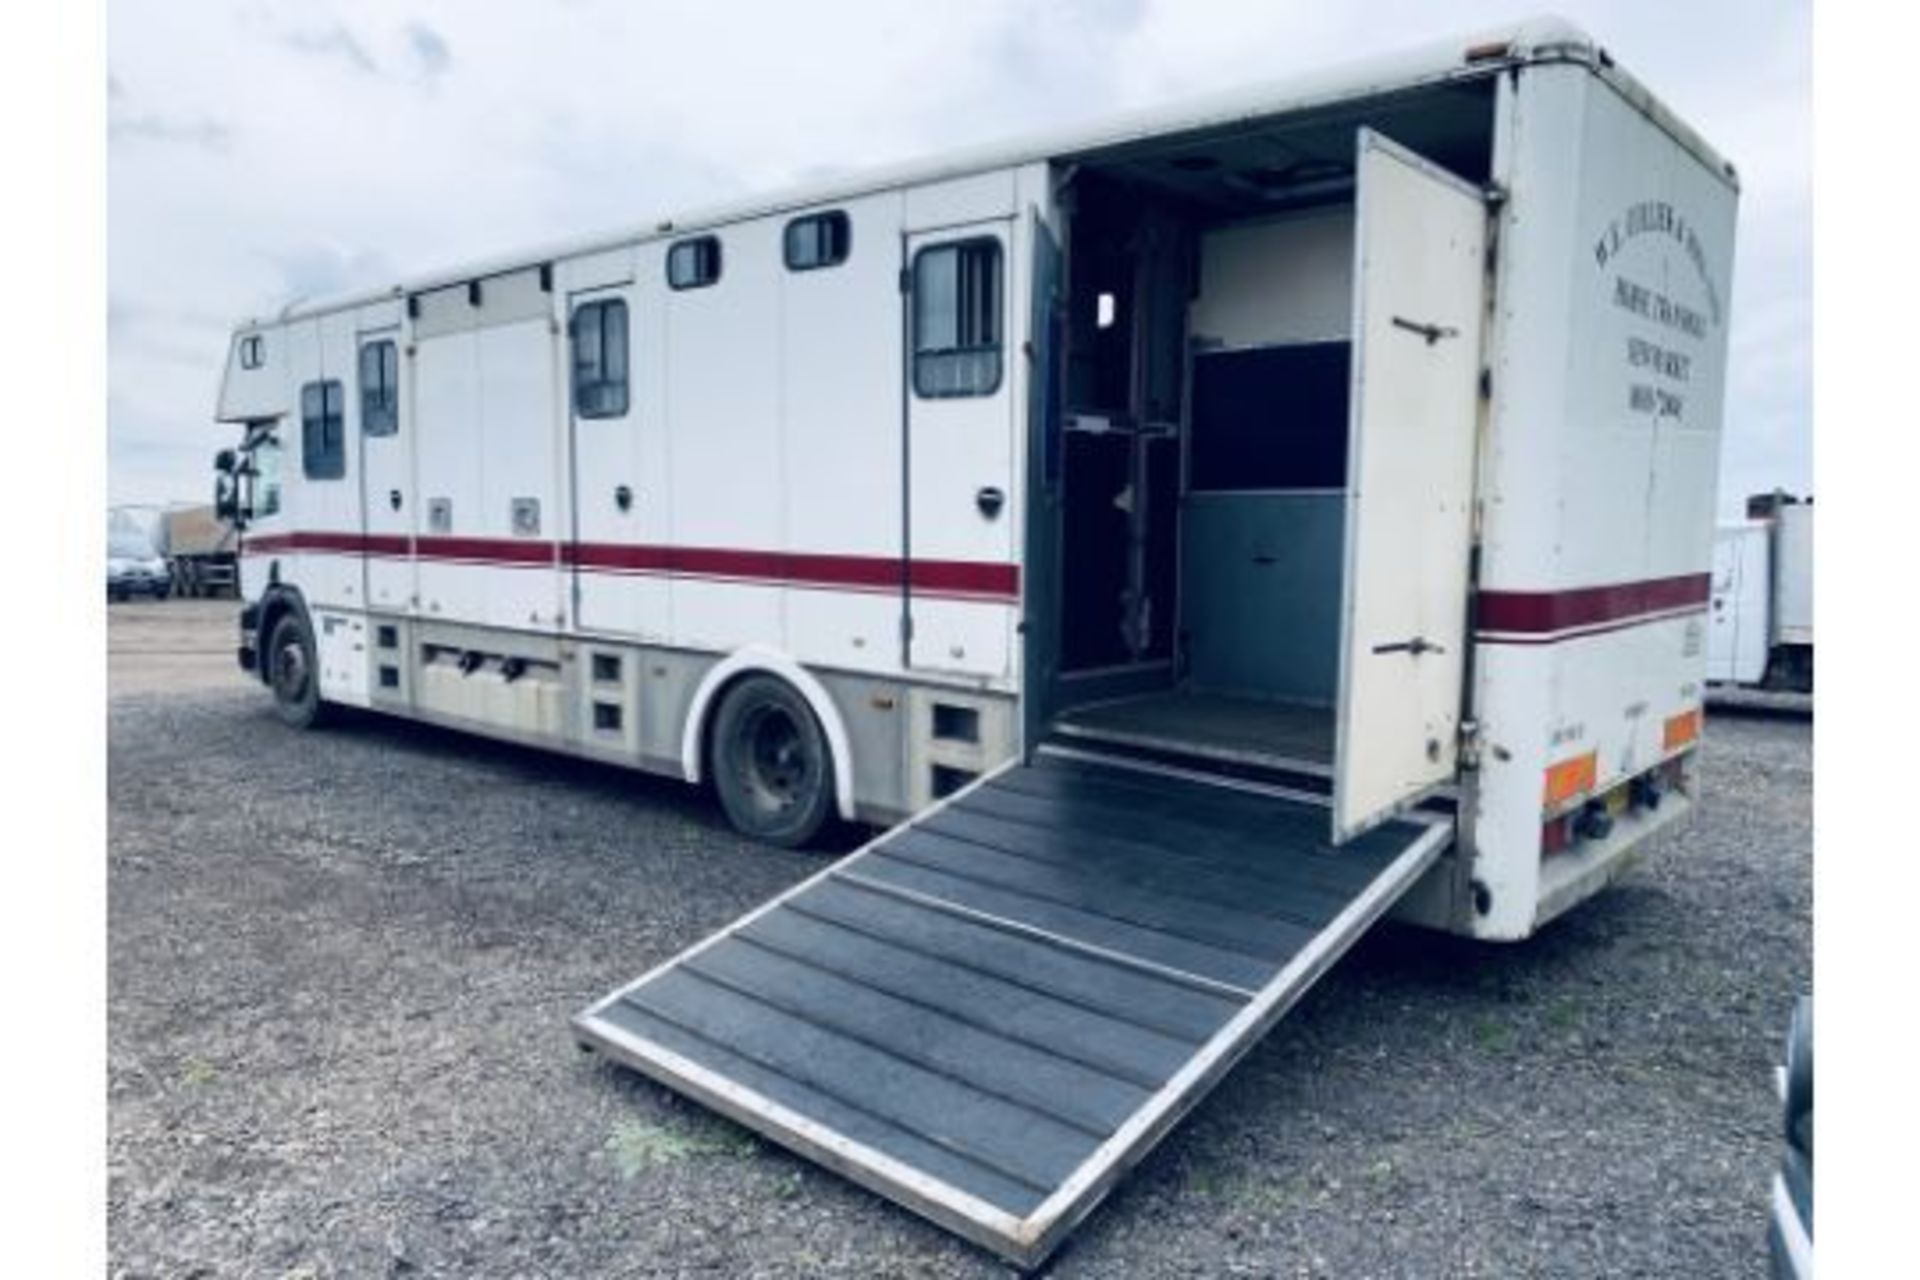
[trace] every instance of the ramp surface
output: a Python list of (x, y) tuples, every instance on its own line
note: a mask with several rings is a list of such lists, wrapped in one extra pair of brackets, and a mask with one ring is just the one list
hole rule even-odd
[(1037, 1263), (1447, 846), (1451, 825), (1417, 818), (1390, 822), (1338, 849), (1327, 846), (1325, 808), (1272, 789), (1065, 752), (1010, 766), (911, 820), (583, 1012), (573, 1023), (581, 1041), (1024, 1266)]

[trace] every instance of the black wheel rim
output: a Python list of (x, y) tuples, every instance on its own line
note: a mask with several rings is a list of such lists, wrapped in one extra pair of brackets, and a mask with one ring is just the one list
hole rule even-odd
[(783, 815), (805, 801), (813, 785), (814, 767), (805, 737), (796, 718), (784, 707), (768, 704), (753, 708), (741, 721), (736, 738), (736, 755), (739, 776), (761, 812)]
[(275, 693), (285, 703), (296, 704), (304, 700), (310, 679), (310, 670), (305, 650), (297, 635), (290, 634), (282, 640), (275, 653), (273, 673)]

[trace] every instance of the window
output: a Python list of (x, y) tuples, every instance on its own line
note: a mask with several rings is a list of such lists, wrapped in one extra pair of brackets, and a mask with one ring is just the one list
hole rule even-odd
[(1192, 491), (1304, 490), (1339, 491), (1346, 485), (1351, 345), (1343, 340), (1204, 352), (1193, 360), (1187, 480)]
[(260, 435), (249, 447), (250, 465), (245, 473), (248, 489), (244, 505), (253, 518), (258, 519), (276, 515), (281, 510), (281, 446), (276, 436)]
[(239, 344), (239, 364), (244, 369), (258, 369), (264, 364), (264, 339), (258, 334), (241, 337)]
[(398, 367), (396, 343), (390, 339), (363, 344), (360, 354), (361, 421), (363, 432), (370, 436), (386, 436), (398, 432)]
[(338, 379), (304, 384), (301, 395), (303, 470), (305, 477), (312, 480), (330, 480), (343, 478), (345, 474), (345, 455), (343, 417), (344, 397), (342, 384)]
[(786, 225), (784, 251), (785, 265), (792, 270), (801, 271), (834, 266), (846, 261), (850, 253), (851, 237), (850, 223), (846, 214), (838, 210), (793, 220)]
[(629, 403), (627, 306), (624, 300), (612, 299), (582, 304), (574, 310), (571, 329), (574, 409), (577, 417), (589, 419), (625, 416)]
[(694, 239), (681, 241), (670, 246), (667, 257), (667, 277), (669, 286), (677, 291), (713, 285), (719, 279), (721, 270), (721, 244), (716, 236), (704, 236)]
[(915, 258), (913, 280), (913, 373), (915, 392), (924, 399), (990, 395), (999, 388), (1002, 366), (1001, 250), (997, 240), (983, 239), (923, 249)]

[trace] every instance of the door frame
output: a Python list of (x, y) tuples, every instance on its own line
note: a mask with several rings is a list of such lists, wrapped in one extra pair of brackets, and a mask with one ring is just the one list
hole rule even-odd
[[(915, 660), (916, 623), (913, 585), (915, 496), (913, 444), (919, 403), (998, 401), (1004, 409), (1006, 475), (1000, 485), (1004, 501), (1001, 517), (1008, 521), (1005, 557), (1016, 566), (1024, 559), (1018, 503), (1025, 504), (1017, 485), (1024, 470), (1018, 457), (1019, 420), (1015, 397), (1015, 359), (1024, 357), (1016, 339), (1020, 330), (1015, 302), (1026, 274), (1016, 269), (1015, 255), (1023, 250), (1016, 214), (1008, 213), (922, 227), (905, 226), (900, 234), (900, 336), (901, 438), (900, 661), (903, 672), (995, 680), (1019, 678), (1021, 658), (1017, 645), (1010, 647), (1003, 670), (988, 675), (947, 664)], [(915, 390), (915, 274), (920, 255), (934, 248), (988, 240), (995, 242), (1000, 249), (1000, 380), (992, 394), (983, 396), (922, 398)], [(1022, 601), (1010, 605), (1017, 620)]]
[[(561, 549), (561, 563), (565, 571), (564, 612), (574, 631), (614, 633), (625, 629), (589, 624), (582, 618), (581, 558), (577, 551), (582, 542), (581, 516), (583, 504), (579, 464), (579, 442), (582, 420), (578, 413), (574, 379), (573, 323), (579, 307), (608, 299), (626, 303), (627, 350), (627, 411), (617, 419), (631, 433), (639, 414), (636, 362), (639, 315), (636, 281), (630, 278), (594, 284), (569, 284), (560, 295), (562, 312), (556, 353), (558, 392), (566, 423), (566, 462), (564, 480), (566, 520), (565, 541)], [(641, 500), (636, 489), (634, 501)], [(588, 422), (606, 422), (597, 418)]]
[[(373, 547), (376, 536), (400, 536), (406, 541), (406, 612), (411, 613), (418, 594), (413, 541), (417, 534), (411, 404), (413, 379), (408, 371), (410, 360), (410, 340), (404, 320), (397, 318), (389, 322), (356, 326), (353, 345), (352, 395), (354, 399), (355, 452), (357, 459), (362, 543), (362, 599), (369, 610), (374, 608), (373, 576), (375, 560), (381, 556)], [(398, 381), (395, 400), (396, 428), (389, 436), (377, 437), (400, 450), (400, 473), (404, 530), (388, 535), (376, 534), (373, 518), (377, 501), (390, 501), (390, 495), (377, 494), (370, 484), (369, 449), (370, 440), (364, 420), (364, 389), (360, 383), (364, 348), (378, 341), (391, 341), (395, 347), (395, 374)]]

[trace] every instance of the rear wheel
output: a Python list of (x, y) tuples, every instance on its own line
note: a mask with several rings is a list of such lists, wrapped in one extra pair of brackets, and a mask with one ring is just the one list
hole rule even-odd
[(322, 722), (325, 710), (318, 693), (318, 672), (313, 638), (304, 620), (297, 612), (288, 611), (276, 622), (272, 630), (266, 653), (266, 674), (280, 718), (290, 726), (304, 729)]
[(801, 847), (816, 838), (832, 814), (834, 791), (832, 763), (825, 735), (804, 698), (787, 683), (773, 676), (753, 675), (728, 688), (716, 713), (711, 734), (711, 772), (722, 806), (735, 829), (752, 838), (786, 847)]

